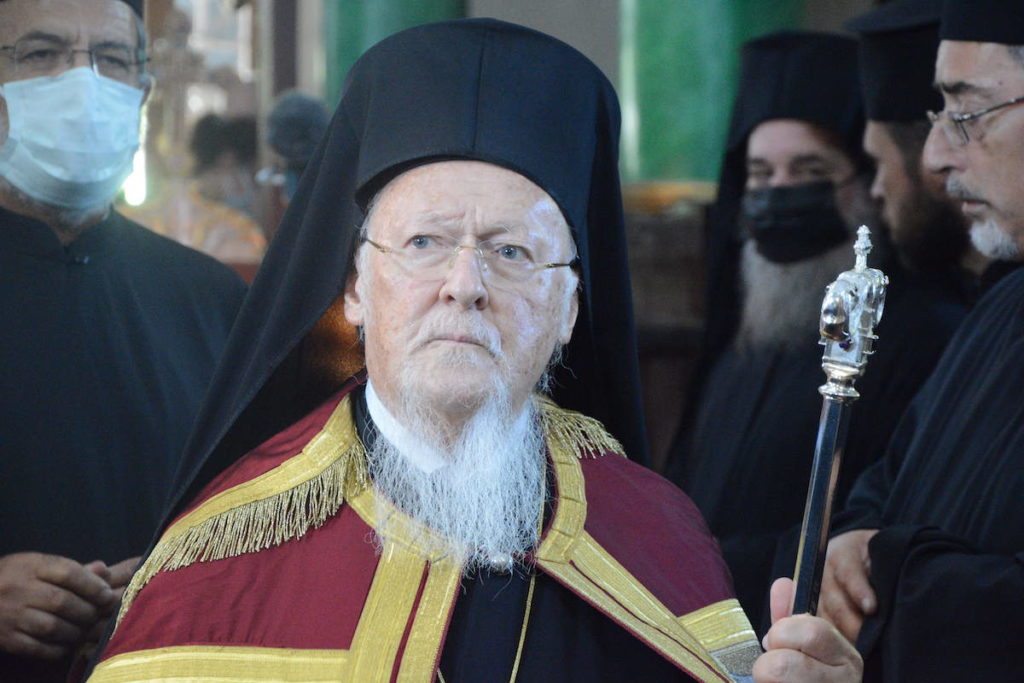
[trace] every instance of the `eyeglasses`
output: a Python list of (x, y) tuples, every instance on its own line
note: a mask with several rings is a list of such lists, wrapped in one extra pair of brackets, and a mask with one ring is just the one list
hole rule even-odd
[(137, 67), (149, 61), (140, 55), (140, 50), (121, 45), (106, 45), (85, 49), (76, 49), (64, 43), (44, 38), (27, 38), (18, 41), (13, 45), (0, 46), (0, 50), (12, 58), (16, 78), (28, 78), (49, 76), (74, 63), (76, 53), (84, 53), (88, 55), (91, 68), (99, 75), (130, 85), (135, 85), (138, 77)]
[(986, 108), (971, 112), (961, 113), (945, 111), (936, 112), (928, 111), (927, 115), (930, 122), (933, 126), (938, 124), (945, 134), (950, 145), (958, 147), (965, 146), (971, 139), (972, 130), (976, 139), (979, 131), (977, 120), (981, 117), (992, 112), (1024, 102), (1024, 95)]
[(395, 256), (408, 274), (415, 279), (427, 281), (444, 279), (460, 251), (466, 249), (475, 251), (480, 258), (483, 270), (499, 283), (522, 283), (540, 270), (575, 266), (578, 262), (578, 257), (563, 263), (536, 263), (529, 248), (502, 240), (480, 241), (476, 246), (461, 244), (456, 239), (446, 236), (420, 234), (412, 237), (404, 247), (388, 247), (367, 238), (363, 240), (382, 253)]

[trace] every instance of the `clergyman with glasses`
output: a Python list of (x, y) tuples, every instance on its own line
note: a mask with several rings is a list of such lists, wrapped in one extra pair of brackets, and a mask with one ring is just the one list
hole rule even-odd
[[(1024, 637), (1024, 407), (1019, 390), (1024, 384), (1024, 270), (1016, 268), (982, 297), (952, 340), (935, 371), (904, 416), (884, 459), (860, 477), (841, 516), (844, 533), (831, 541), (820, 603), (824, 613), (855, 643), (866, 657), (866, 680), (898, 681), (973, 680), (1019, 680)], [(942, 15), (934, 84), (943, 96), (944, 110), (931, 116), (933, 124), (924, 149), (924, 166), (944, 177), (946, 189), (971, 223), (971, 242), (987, 257), (1021, 263), (1024, 259), (1024, 13), (1016, 0), (974, 2), (947, 0)]]
[(20, 682), (63, 681), (71, 655), (98, 637), (156, 523), (183, 443), (243, 295), (245, 286), (228, 268), (128, 221), (112, 210), (111, 203), (130, 170), (139, 141), (140, 109), (150, 89), (141, 0), (0, 0), (0, 417), (0, 679)]
[[(366, 52), (352, 68), (335, 117), (304, 174), (242, 312), (187, 451), (174, 501), (158, 540), (128, 587), (114, 632), (93, 671), (92, 681), (224, 680), (421, 681), (728, 681), (775, 680), (791, 665), (807, 680), (854, 680), (860, 664), (847, 643), (822, 620), (806, 616), (780, 619), (762, 650), (729, 590), (727, 572), (697, 511), (680, 490), (625, 456), (644, 450), (617, 155), (618, 105), (610, 83), (590, 61), (562, 42), (521, 26), (481, 18), (424, 25), (391, 36)], [(361, 328), (362, 345), (347, 342), (352, 325)]]

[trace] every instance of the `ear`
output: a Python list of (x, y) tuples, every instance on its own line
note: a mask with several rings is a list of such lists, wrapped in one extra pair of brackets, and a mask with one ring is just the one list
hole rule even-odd
[(359, 272), (354, 268), (346, 284), (344, 296), (344, 311), (346, 320), (351, 324), (357, 327), (364, 325), (365, 314), (364, 305), (358, 290), (357, 284), (359, 279)]
[(577, 288), (572, 293), (568, 311), (559, 334), (559, 342), (563, 345), (568, 344), (571, 338), (578, 314), (579, 300), (579, 292)]

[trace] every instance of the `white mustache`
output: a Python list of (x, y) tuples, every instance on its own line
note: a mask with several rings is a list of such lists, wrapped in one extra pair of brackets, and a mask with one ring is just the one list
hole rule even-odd
[(484, 348), (493, 356), (497, 358), (502, 357), (501, 341), (497, 330), (478, 317), (442, 313), (435, 316), (426, 322), (413, 340), (413, 347), (417, 348), (439, 338), (448, 339), (457, 339), (477, 344)]

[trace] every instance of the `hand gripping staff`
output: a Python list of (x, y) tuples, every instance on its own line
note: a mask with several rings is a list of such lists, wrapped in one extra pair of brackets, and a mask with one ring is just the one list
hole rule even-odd
[(823, 401), (797, 556), (793, 614), (815, 614), (821, 583), (834, 494), (846, 438), (849, 405), (860, 396), (852, 385), (863, 374), (877, 338), (873, 332), (882, 316), (888, 278), (881, 270), (867, 267), (867, 256), (872, 248), (868, 227), (860, 226), (854, 249), (856, 255), (855, 268), (842, 273), (827, 287), (822, 306), (819, 328), (821, 336), (819, 343), (825, 347), (822, 364), (828, 382), (819, 388)]

